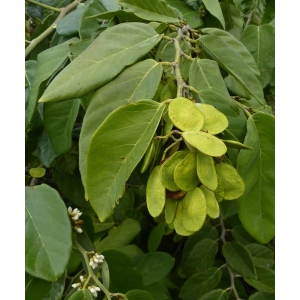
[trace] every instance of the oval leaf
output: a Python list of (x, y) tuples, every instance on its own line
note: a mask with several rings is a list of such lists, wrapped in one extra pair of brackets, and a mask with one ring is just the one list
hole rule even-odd
[(171, 103), (169, 104), (168, 108), (168, 112), (170, 119), (174, 125), (178, 128), (183, 131), (198, 131), (202, 129), (204, 122), (204, 117), (200, 110), (198, 110), (193, 102), (187, 98), (179, 97), (180, 98), (173, 99)]
[(150, 233), (148, 240), (147, 247), (148, 245), (148, 251), (151, 252), (155, 252), (159, 246), (160, 243), (164, 234), (165, 228), (165, 223), (163, 222), (153, 228)]
[(229, 148), (241, 149), (252, 150), (254, 149), (241, 143), (237, 141), (233, 140), (222, 140), (226, 146), (231, 147)]
[(235, 168), (228, 164), (223, 163), (225, 164), (219, 164), (215, 166), (217, 174), (221, 178), (224, 191), (224, 199), (229, 200), (234, 200), (240, 197), (244, 193), (245, 189), (245, 184), (243, 180), (240, 176)]
[(252, 257), (250, 253), (245, 247), (238, 243), (234, 241), (232, 242), (226, 242), (223, 246), (222, 248), (223, 254), (227, 262), (236, 272), (244, 277), (251, 278), (256, 278), (256, 271)]
[(191, 145), (197, 149), (201, 152), (207, 155), (215, 157), (219, 157), (225, 154), (227, 150), (227, 149), (224, 143), (219, 139), (207, 133), (203, 132), (184, 132), (182, 135), (183, 139), (185, 140)]
[(147, 291), (139, 290), (135, 290), (137, 289), (133, 290), (132, 290), (127, 293), (126, 294), (126, 298), (129, 300), (154, 300), (154, 299)]
[(214, 219), (214, 218), (218, 218), (220, 214), (220, 208), (215, 196), (214, 192), (213, 192), (209, 190), (204, 186), (202, 185), (200, 188), (204, 194), (206, 201), (206, 211), (208, 216)]
[(218, 181), (216, 172), (213, 158), (199, 151), (197, 154), (197, 174), (202, 184), (206, 186), (209, 189), (215, 191), (218, 185)]
[(219, 20), (225, 30), (225, 22), (223, 14), (221, 9), (220, 4), (218, 0), (203, 0), (203, 2), (207, 10), (214, 16)]
[(94, 93), (90, 102), (83, 121), (79, 142), (79, 167), (82, 179), (83, 185), (86, 186), (86, 166), (88, 149), (92, 137), (95, 132), (109, 114), (118, 107), (129, 102), (135, 102), (141, 99), (151, 99), (154, 95), (161, 78), (162, 72), (162, 68), (158, 63), (151, 59), (147, 59), (127, 68), (118, 76), (104, 86), (99, 89)]
[(213, 106), (212, 105), (196, 103), (197, 110), (198, 108), (204, 116), (204, 124), (202, 130), (204, 131), (208, 131), (209, 134), (215, 135), (222, 132), (223, 131), (229, 126), (228, 121), (225, 115), (219, 111)]
[(68, 213), (63, 201), (57, 191), (47, 185), (43, 184), (42, 185), (33, 187), (26, 187), (25, 194), (26, 213), (25, 216), (25, 228), (26, 232), (25, 239), (25, 268), (28, 273), (35, 277), (50, 281), (56, 281), (63, 273), (66, 267), (71, 253), (72, 243), (72, 231)]
[(132, 12), (139, 17), (146, 20), (153, 21), (169, 23), (177, 23), (179, 21), (175, 12), (169, 5), (167, 5), (165, 1), (157, 0), (151, 0), (151, 2), (147, 1), (131, 0), (118, 0), (117, 3)]
[(237, 170), (245, 182), (246, 187), (244, 195), (237, 200), (238, 211), (240, 220), (247, 231), (257, 240), (261, 243), (267, 243), (274, 237), (275, 233), (275, 117), (262, 113), (255, 113), (248, 119), (247, 128), (247, 133), (244, 144), (255, 149), (252, 151), (241, 150), (237, 159)]
[(178, 203), (179, 202), (173, 199), (167, 198), (165, 204), (165, 220), (167, 224), (171, 224), (173, 222), (176, 212)]
[(249, 299), (250, 300), (275, 300), (275, 294), (261, 292), (257, 292), (259, 293), (252, 294)]
[(216, 289), (218, 290), (213, 290), (205, 294), (196, 300), (226, 300), (228, 299), (228, 295), (227, 291), (220, 289)]
[(189, 231), (197, 232), (203, 225), (206, 218), (207, 211), (205, 195), (203, 193), (199, 188), (195, 188), (194, 190), (187, 193), (183, 199), (182, 220), (184, 227)]
[(39, 178), (43, 177), (46, 173), (46, 169), (44, 168), (31, 168), (29, 171), (30, 176), (34, 177), (35, 178)]
[(165, 188), (162, 183), (161, 176), (161, 165), (157, 165), (152, 171), (149, 177), (147, 182), (146, 193), (146, 199), (147, 207), (149, 212), (152, 217), (156, 217), (160, 215), (165, 205), (166, 192)]
[(257, 274), (257, 278), (256, 279), (244, 278), (246, 282), (261, 292), (271, 293), (275, 293), (275, 271), (271, 269), (268, 268), (256, 267)]
[(217, 174), (217, 179), (218, 183), (217, 187), (214, 191), (216, 199), (218, 203), (222, 201), (224, 198), (224, 189), (222, 179)]
[(67, 299), (69, 300), (93, 300), (93, 298), (89, 290), (85, 288), (86, 289), (79, 290), (74, 293), (70, 298)]
[(191, 235), (195, 232), (191, 231), (189, 231), (184, 227), (183, 222), (183, 200), (179, 200), (178, 203), (176, 213), (174, 220), (174, 226), (175, 230), (178, 235), (187, 236)]
[(87, 164), (87, 174), (86, 191), (91, 204), (102, 222), (111, 214), (116, 201), (120, 198), (123, 192), (125, 182), (141, 159), (150, 143), (158, 125), (165, 107), (153, 101), (149, 100), (128, 104), (117, 109), (109, 115), (95, 133), (92, 138), (88, 153)]
[[(107, 29), (94, 40), (93, 44), (75, 59), (54, 78), (38, 102), (55, 102), (80, 97), (102, 86), (123, 70), (127, 66), (133, 63), (152, 49), (161, 39), (161, 35), (158, 35), (152, 27), (146, 24), (140, 23), (123, 23)], [(140, 51), (133, 51), (137, 46)], [(117, 57), (118, 63), (114, 64)]]

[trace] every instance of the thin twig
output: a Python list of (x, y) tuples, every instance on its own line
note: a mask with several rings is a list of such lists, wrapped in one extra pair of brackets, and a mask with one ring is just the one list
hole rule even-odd
[(250, 24), (253, 14), (254, 10), (253, 9), (250, 13), (250, 14), (245, 26), (246, 27)]
[(26, 1), (34, 4), (47, 9), (57, 12), (60, 12), (61, 10), (61, 8), (57, 8), (49, 6), (45, 4), (38, 2), (34, 0), (26, 0)]

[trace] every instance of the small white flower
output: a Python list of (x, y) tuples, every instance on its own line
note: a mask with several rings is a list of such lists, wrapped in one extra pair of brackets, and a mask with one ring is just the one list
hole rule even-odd
[(72, 217), (72, 220), (77, 221), (79, 219), (79, 215), (76, 215)]
[(97, 291), (99, 291), (102, 290), (98, 287), (94, 287), (94, 289)]
[(95, 287), (93, 286), (89, 286), (88, 288), (91, 293), (94, 297), (97, 297), (97, 293)]
[(85, 280), (84, 276), (80, 275), (80, 280), (81, 282), (85, 282), (86, 278)]
[(93, 259), (91, 257), (89, 264), (94, 270), (98, 265), (99, 264), (95, 263)]
[(68, 213), (71, 214), (72, 212), (72, 208), (70, 206), (68, 209)]
[(81, 284), (80, 283), (76, 283), (71, 285), (73, 286), (71, 287), (76, 288), (81, 286)]
[(84, 231), (80, 228), (76, 228), (76, 230), (78, 233), (82, 233)]

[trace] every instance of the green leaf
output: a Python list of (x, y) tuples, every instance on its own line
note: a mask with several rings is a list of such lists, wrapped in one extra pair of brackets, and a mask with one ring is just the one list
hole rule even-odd
[(194, 232), (198, 231), (203, 225), (205, 221), (207, 212), (206, 201), (205, 196), (201, 189), (197, 187), (191, 191), (187, 192), (183, 199), (182, 217), (181, 217), (184, 228), (189, 231)]
[(182, 133), (182, 135), (183, 139), (189, 143), (189, 144), (197, 149), (201, 152), (207, 155), (215, 157), (219, 157), (223, 155), (227, 152), (227, 148), (223, 142), (219, 139), (214, 136), (204, 132), (197, 132), (190, 131)]
[(234, 241), (232, 242), (226, 242), (223, 246), (222, 248), (223, 254), (227, 262), (236, 272), (244, 277), (251, 278), (256, 278), (256, 270), (254, 264), (253, 259), (250, 253), (245, 247), (238, 243)]
[(183, 285), (180, 291), (180, 292), (179, 296), (184, 299), (187, 300), (194, 300), (198, 299), (198, 296), (206, 293), (210, 291), (217, 285), (221, 278), (222, 273), (220, 269), (215, 268), (211, 268), (206, 271), (198, 274), (196, 274), (189, 278)]
[(29, 276), (29, 282), (27, 284), (26, 282), (25, 294), (25, 298), (29, 300), (33, 299), (38, 300), (42, 300), (46, 299), (51, 300), (57, 300), (61, 299), (62, 294), (64, 290), (65, 284), (65, 279), (66, 279), (64, 275), (56, 281), (52, 283), (52, 282), (47, 281), (33, 277), (30, 276), (31, 275), (26, 274), (26, 277)]
[(136, 22), (141, 22), (145, 21), (143, 19), (138, 17), (134, 14), (131, 12), (126, 11), (122, 10), (114, 10), (116, 11), (111, 11), (98, 14), (90, 16), (89, 18), (93, 18), (110, 20), (114, 18), (115, 17), (119, 18), (120, 20)]
[(136, 236), (140, 231), (141, 229), (139, 222), (129, 218), (126, 218), (116, 229), (115, 227), (110, 230), (107, 237), (102, 240), (97, 244), (95, 245), (96, 249), (99, 253), (110, 249), (117, 249), (124, 246), (129, 244)]
[(166, 276), (170, 272), (174, 265), (175, 259), (169, 254), (164, 252), (160, 252), (156, 251), (139, 256), (133, 258), (133, 262), (136, 267), (137, 271), (139, 271), (143, 278), (144, 286), (148, 286), (160, 280)]
[(79, 3), (76, 9), (72, 11), (57, 22), (56, 29), (56, 30), (59, 35), (66, 36), (70, 36), (74, 35), (78, 33), (80, 19), (82, 14), (85, 7), (85, 4)]
[(185, 3), (179, 0), (166, 0), (166, 3), (173, 7), (177, 8), (182, 14), (183, 19), (185, 19), (191, 28), (198, 28), (203, 25), (203, 21), (201, 18), (200, 13), (194, 10)]
[(207, 90), (203, 90), (200, 94), (201, 102), (215, 106), (217, 110), (221, 111), (227, 118), (229, 122), (228, 130), (234, 134), (239, 140), (239, 141), (243, 141), (246, 133), (246, 123), (247, 121), (244, 115), (229, 96), (225, 96), (215, 91)]
[(47, 167), (49, 167), (56, 156), (54, 149), (52, 145), (46, 132), (41, 136), (41, 137), (38, 143), (37, 149), (33, 152), (33, 155), (37, 157), (41, 163)]
[(226, 1), (222, 1), (220, 4), (223, 14), (225, 21), (225, 30), (232, 34), (235, 38), (239, 39), (242, 31), (243, 29), (244, 22), (244, 18), (242, 14), (232, 2), (232, 1), (228, 0)]
[(234, 227), (231, 232), (235, 240), (239, 243), (245, 246), (249, 244), (254, 243), (256, 242), (254, 238), (250, 236), (248, 232), (246, 231), (242, 225), (238, 225)]
[(202, 0), (207, 10), (214, 16), (219, 20), (225, 30), (225, 22), (223, 14), (221, 9), (220, 4), (218, 0)]
[(26, 187), (25, 194), (26, 213), (25, 218), (25, 228), (26, 232), (25, 239), (25, 268), (28, 273), (35, 277), (50, 281), (56, 281), (63, 273), (66, 267), (71, 253), (72, 243), (72, 231), (69, 216), (65, 206), (57, 191), (47, 185), (43, 184), (42, 185), (33, 187)]
[(267, 24), (273, 22), (275, 19), (275, 0), (269, 0), (266, 5), (264, 14), (261, 21), (261, 24)]
[(206, 203), (206, 211), (208, 216), (213, 219), (218, 218), (220, 214), (220, 208), (215, 196), (214, 192), (210, 190), (206, 187), (203, 185), (201, 185), (200, 188), (204, 194), (205, 195)]
[(162, 222), (156, 226), (151, 230), (148, 240), (148, 251), (151, 252), (155, 252), (159, 246), (163, 237), (165, 229), (165, 223)]
[(142, 276), (134, 267), (130, 259), (126, 255), (119, 251), (113, 250), (106, 250), (103, 254), (108, 265), (110, 274), (110, 282), (109, 291), (112, 293), (118, 292), (121, 293), (126, 293), (131, 290), (136, 289), (143, 289), (144, 287)]
[(275, 300), (275, 294), (266, 293), (262, 292), (258, 292), (256, 293), (251, 295), (249, 299), (250, 300)]
[(271, 293), (275, 293), (275, 271), (271, 269), (268, 268), (256, 267), (257, 275), (257, 279), (244, 278), (246, 282), (255, 288), (260, 292)]
[(68, 300), (93, 300), (93, 298), (89, 290), (85, 288), (77, 291), (73, 294), (72, 295)]
[(242, 13), (246, 15), (250, 13), (255, 7), (256, 5), (256, 1), (254, 0), (233, 0), (233, 1), (236, 6)]
[[(123, 23), (107, 29), (95, 39), (92, 45), (80, 55), (72, 61), (72, 63), (65, 68), (53, 80), (39, 101), (42, 102), (55, 102), (80, 97), (102, 86), (118, 74), (127, 66), (132, 64), (151, 50), (160, 40), (162, 36), (157, 34), (151, 26), (141, 23)], [(132, 51), (138, 47), (139, 51)], [(116, 59), (118, 59), (118, 63), (116, 65)]]
[(127, 245), (120, 248), (118, 248), (118, 252), (119, 251), (125, 254), (130, 258), (137, 257), (135, 256), (143, 255), (144, 253), (139, 247), (134, 244), (129, 244), (131, 245)]
[[(108, 116), (95, 133), (92, 138), (88, 153), (87, 166), (86, 192), (93, 208), (99, 217), (102, 222), (111, 214), (116, 201), (120, 198), (123, 192), (124, 184), (136, 166), (143, 156), (152, 139), (165, 107), (166, 106), (150, 100), (145, 100), (134, 103), (130, 103), (118, 108)], [(113, 147), (116, 150), (112, 151)]]
[[(195, 232), (191, 231), (188, 231), (183, 224), (183, 220), (185, 216), (183, 214), (183, 200), (177, 200), (177, 207), (174, 221), (173, 222), (174, 225), (172, 226), (174, 227), (177, 234), (183, 236), (188, 236), (193, 234)], [(198, 225), (197, 222), (196, 225)]]
[(27, 107), (27, 105), (29, 97), (32, 87), (36, 72), (37, 66), (37, 61), (33, 60), (29, 60), (25, 62), (25, 107)]
[(126, 298), (129, 300), (154, 300), (154, 298), (146, 291), (140, 290), (134, 289), (136, 290), (132, 290), (127, 293), (126, 294)]
[(154, 95), (161, 78), (162, 72), (162, 67), (158, 63), (151, 59), (146, 59), (148, 60), (141, 61), (126, 69), (114, 79), (104, 86), (95, 92), (91, 99), (83, 121), (79, 144), (79, 166), (83, 184), (85, 187), (86, 183), (86, 163), (88, 148), (92, 137), (95, 132), (109, 114), (118, 107), (129, 102), (135, 102), (141, 99), (151, 99)]
[(273, 267), (274, 263), (274, 254), (272, 250), (267, 247), (260, 244), (252, 243), (247, 245), (246, 246), (246, 247), (252, 255), (255, 266), (267, 268), (269, 268)]
[(237, 51), (235, 51), (232, 47), (228, 47), (228, 44), (219, 37), (214, 35), (206, 35), (202, 36), (198, 39), (205, 50), (221, 67), (231, 75), (254, 97), (250, 102), (253, 107), (259, 107), (266, 104), (262, 87), (259, 81), (254, 74), (247, 64)]
[(244, 45), (244, 44), (234, 37), (233, 35), (226, 31), (216, 28), (206, 28), (201, 31), (204, 33), (209, 33), (207, 34), (218, 36), (239, 54), (247, 64), (255, 75), (259, 75), (260, 71), (257, 65), (256, 66), (256, 62), (251, 54), (248, 50)]
[(185, 243), (182, 258), (182, 263), (185, 264), (192, 250), (197, 243), (202, 240), (206, 238), (213, 240), (217, 240), (218, 238), (218, 232), (215, 227), (214, 227), (209, 224), (204, 224), (202, 228), (197, 232), (190, 236)]
[(33, 114), (37, 105), (37, 101), (39, 97), (45, 88), (48, 80), (55, 72), (59, 70), (66, 61), (68, 57), (69, 49), (69, 44), (78, 40), (76, 37), (70, 40), (57, 46), (51, 48), (39, 53), (37, 60), (37, 64), (36, 75), (31, 89), (27, 107), (26, 111), (25, 124), (26, 129), (29, 127)]
[(205, 294), (196, 300), (227, 300), (228, 298), (228, 294), (225, 290), (217, 289), (218, 290), (213, 290)]
[(259, 26), (251, 25), (246, 27), (241, 36), (241, 41), (246, 47), (253, 56), (255, 60), (260, 71), (260, 75), (258, 78), (263, 88), (267, 86), (270, 82), (275, 64), (275, 31), (274, 27), (268, 24)]
[(79, 29), (78, 27), (79, 35), (81, 40), (90, 39), (94, 36), (98, 28), (100, 27), (98, 23), (97, 19), (87, 19), (87, 17), (97, 14), (101, 13), (106, 12), (106, 8), (105, 7), (100, 1), (96, 0), (93, 0), (86, 4), (80, 18), (79, 23)]
[(255, 149), (251, 151), (245, 150), (241, 150), (237, 159), (237, 170), (244, 181), (246, 186), (244, 195), (237, 200), (238, 211), (240, 220), (247, 231), (258, 241), (263, 244), (268, 242), (275, 236), (275, 145), (275, 118), (270, 115), (262, 113), (255, 113), (248, 119), (247, 126), (247, 133), (244, 144)]
[(193, 274), (204, 271), (211, 267), (213, 265), (216, 253), (218, 252), (218, 245), (217, 241), (208, 238), (204, 238), (204, 239), (195, 244), (184, 266), (184, 270), (187, 277), (191, 277)]
[(46, 169), (42, 168), (31, 168), (29, 171), (30, 176), (34, 177), (35, 178), (39, 178), (43, 177), (46, 173)]
[(74, 100), (66, 101), (58, 103), (45, 103), (43, 111), (44, 113), (44, 121), (45, 127), (49, 137), (51, 143), (55, 151), (56, 155), (60, 155), (65, 153), (69, 151), (72, 147), (72, 133), (73, 127), (77, 117), (80, 105), (80, 100), (76, 99)]
[(177, 23), (179, 21), (175, 12), (169, 5), (167, 5), (165, 1), (159, 0), (152, 0), (151, 2), (147, 1), (131, 0), (118, 0), (117, 3), (132, 12), (139, 17), (146, 20), (153, 21), (169, 23)]
[(229, 96), (229, 94), (219, 69), (218, 65), (215, 61), (207, 59), (203, 59), (195, 58), (192, 63), (189, 74), (189, 84), (200, 92), (200, 95), (203, 90), (210, 90), (218, 92), (225, 96)]

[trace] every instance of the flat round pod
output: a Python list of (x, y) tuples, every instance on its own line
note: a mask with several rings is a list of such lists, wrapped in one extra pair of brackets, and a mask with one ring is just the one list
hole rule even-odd
[(213, 159), (212, 157), (202, 153), (202, 152), (198, 151), (197, 156), (197, 174), (202, 184), (206, 186), (209, 189), (213, 191), (217, 188), (218, 184), (218, 181)]
[(179, 191), (180, 189), (177, 185), (174, 180), (174, 171), (177, 166), (190, 152), (188, 151), (179, 151), (175, 153), (172, 156), (164, 162), (161, 169), (161, 173), (162, 183), (165, 187), (167, 189), (171, 191)]
[(217, 175), (218, 184), (216, 190), (214, 190), (214, 192), (217, 202), (220, 203), (224, 198), (224, 190), (222, 180), (220, 177), (220, 176)]
[(179, 129), (183, 131), (197, 131), (201, 130), (204, 124), (204, 117), (202, 113), (197, 109), (195, 105), (192, 101), (184, 97), (180, 97), (175, 99), (170, 103), (168, 108), (168, 112), (170, 119), (175, 126)]
[(228, 127), (229, 123), (227, 118), (224, 114), (217, 110), (214, 106), (207, 104), (196, 103), (195, 105), (197, 109), (201, 111), (201, 112), (204, 116), (204, 124), (202, 130), (214, 135), (222, 132)]
[(182, 218), (183, 224), (186, 229), (186, 230), (195, 232), (199, 230), (203, 225), (205, 221), (207, 213), (207, 207), (205, 195), (201, 189), (196, 187), (193, 191), (188, 192), (183, 199), (183, 214)]
[(180, 162), (179, 162), (174, 171), (174, 181), (177, 186), (182, 190), (187, 192), (193, 190), (200, 182), (200, 181), (197, 174), (197, 152), (191, 152)]
[(190, 231), (185, 228), (183, 224), (183, 200), (179, 200), (178, 203), (177, 209), (174, 221), (174, 226), (176, 233), (182, 236), (189, 236), (193, 234), (194, 232), (195, 231)]
[(204, 194), (205, 195), (206, 203), (206, 208), (207, 214), (209, 217), (214, 219), (219, 217), (220, 213), (220, 208), (215, 196), (214, 192), (208, 190), (203, 184), (200, 188)]
[(236, 169), (232, 166), (228, 164), (219, 164), (215, 166), (217, 174), (219, 175), (222, 180), (222, 184), (224, 189), (224, 199), (227, 200), (233, 200), (238, 198), (243, 195), (243, 194), (245, 190), (245, 184), (243, 180), (238, 173)]
[(175, 217), (176, 212), (178, 203), (178, 201), (173, 199), (167, 198), (165, 204), (165, 220), (167, 224), (171, 224), (173, 221)]
[(201, 152), (207, 155), (214, 157), (219, 157), (223, 155), (227, 152), (227, 148), (226, 146), (221, 140), (214, 136), (210, 134), (203, 132), (193, 132), (191, 131), (187, 132), (181, 133), (184, 140)]
[(146, 202), (149, 213), (152, 217), (156, 217), (160, 215), (164, 208), (165, 204), (166, 194), (166, 190), (161, 181), (161, 165), (154, 167), (148, 179), (146, 189)]

